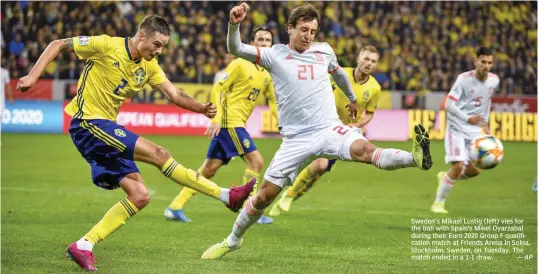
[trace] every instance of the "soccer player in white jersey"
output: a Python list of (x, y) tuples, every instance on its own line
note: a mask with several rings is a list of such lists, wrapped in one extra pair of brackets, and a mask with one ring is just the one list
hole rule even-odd
[(456, 80), (448, 95), (445, 107), (447, 114), (447, 120), (445, 138), (446, 164), (450, 163), (451, 166), (448, 172), (439, 172), (437, 176), (439, 182), (436, 199), (431, 207), (431, 211), (435, 213), (448, 213), (444, 206), (446, 198), (457, 180), (464, 180), (477, 176), (481, 171), (469, 161), (469, 145), (478, 137), (482, 135), (482, 131), (489, 132), (487, 128), (492, 95), (499, 89), (499, 77), (490, 72), (493, 64), (493, 59), (492, 50), (482, 47), (476, 52), (475, 66), (475, 70), (465, 72), (459, 75)]
[(263, 212), (279, 194), (284, 186), (292, 183), (300, 170), (316, 158), (320, 157), (372, 164), (381, 169), (390, 170), (407, 167), (416, 167), (426, 170), (432, 166), (428, 135), (420, 124), (415, 127), (415, 134), (413, 142), (413, 153), (392, 149), (383, 149), (377, 148), (365, 139), (358, 128), (344, 125), (338, 118), (335, 101), (328, 73), (331, 73), (334, 81), (350, 100), (348, 107), (352, 116), (356, 115), (356, 97), (346, 73), (338, 64), (334, 51), (327, 43), (313, 43), (319, 24), (319, 15), (314, 6), (308, 4), (297, 7), (290, 14), (287, 25), (287, 31), (290, 36), (289, 45), (277, 44), (270, 48), (256, 47), (241, 43), (238, 24), (245, 19), (248, 7), (244, 2), (230, 11), (227, 42), (228, 50), (236, 56), (259, 64), (268, 70), (273, 80), (277, 104), (279, 126), (283, 141), (266, 171), (261, 189), (245, 203), (243, 211), (238, 215), (230, 235), (223, 241), (211, 247), (202, 254), (202, 259), (217, 259), (242, 246), (242, 237), (248, 228), (259, 219)]
[[(3, 111), (5, 104), (5, 102), (6, 94), (10, 104), (13, 104), (14, 102), (12, 94), (11, 86), (9, 85), (10, 79), (9, 72), (6, 68), (0, 67), (0, 98), (0, 119), (1, 119)], [(2, 56), (2, 55), (0, 50), (0, 61)]]

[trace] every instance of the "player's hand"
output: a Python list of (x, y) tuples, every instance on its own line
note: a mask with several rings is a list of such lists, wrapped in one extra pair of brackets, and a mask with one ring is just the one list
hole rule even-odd
[(470, 117), (467, 122), (472, 125), (483, 125), (485, 122), (484, 118), (479, 115), (474, 115)]
[(249, 8), (248, 4), (244, 3), (242, 3), (242, 4), (238, 6), (234, 6), (230, 11), (230, 23), (232, 24), (236, 24), (240, 23), (245, 19), (247, 12)]
[(217, 112), (217, 109), (215, 105), (214, 105), (210, 102), (211, 103), (207, 103), (203, 104), (204, 110), (203, 114), (210, 119), (215, 117)]
[(204, 135), (209, 137), (209, 139), (212, 139), (219, 134), (221, 129), (220, 124), (212, 122), (211, 122), (206, 131), (204, 134)]
[(28, 91), (35, 83), (37, 80), (37, 78), (34, 78), (29, 75), (28, 75), (19, 79), (19, 81), (17, 84), (17, 90), (24, 92)]
[(9, 104), (12, 105), (15, 103), (13, 99), (9, 99)]
[(346, 107), (349, 111), (350, 116), (352, 119), (353, 122), (356, 118), (357, 112), (357, 103), (356, 101), (354, 102), (350, 102), (350, 103), (346, 105)]
[(490, 132), (489, 127), (488, 125), (484, 123), (484, 125), (482, 125), (482, 128), (486, 135), (487, 133), (489, 136)]

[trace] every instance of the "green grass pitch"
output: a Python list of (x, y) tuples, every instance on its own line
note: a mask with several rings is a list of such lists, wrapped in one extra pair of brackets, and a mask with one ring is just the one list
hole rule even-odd
[[(187, 224), (168, 221), (163, 218), (163, 211), (181, 188), (167, 179), (156, 168), (143, 164), (139, 164), (146, 183), (152, 192), (152, 202), (117, 232), (95, 247), (97, 267), (101, 273), (536, 273), (536, 195), (530, 188), (537, 176), (536, 143), (505, 143), (504, 163), (472, 180), (458, 182), (447, 202), (450, 217), (487, 217), (524, 219), (526, 238), (532, 243), (524, 252), (535, 257), (530, 260), (517, 259), (517, 254), (494, 255), (494, 261), (411, 261), (410, 226), (412, 218), (438, 217), (428, 211), (437, 186), (436, 173), (446, 169), (443, 142), (432, 142), (434, 166), (428, 173), (417, 169), (382, 171), (368, 165), (340, 162), (308, 194), (295, 204), (289, 214), (276, 218), (274, 224), (265, 226), (255, 225), (246, 234), (244, 247), (218, 261), (204, 261), (199, 258), (205, 249), (228, 235), (236, 216), (217, 201), (198, 194), (187, 207), (188, 216), (195, 222)], [(65, 247), (85, 234), (110, 207), (125, 196), (121, 190), (107, 191), (95, 187), (91, 182), (89, 167), (73, 145), (68, 135), (4, 134), (2, 140), (1, 195), (1, 273), (82, 273), (77, 265), (65, 258)], [(167, 148), (181, 164), (194, 169), (199, 167), (205, 156), (208, 140), (201, 137), (147, 137), (153, 141)], [(213, 179), (219, 184), (227, 187), (234, 181), (241, 182), (243, 167), (242, 160), (234, 160)], [(255, 141), (267, 165), (280, 143), (279, 139)], [(373, 142), (379, 146), (410, 149), (411, 142)]]

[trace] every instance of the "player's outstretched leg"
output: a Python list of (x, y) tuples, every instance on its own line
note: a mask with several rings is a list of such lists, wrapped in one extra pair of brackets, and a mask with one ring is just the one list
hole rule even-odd
[(315, 160), (308, 166), (301, 171), (295, 180), (293, 185), (286, 190), (278, 201), (274, 203), (268, 215), (275, 216), (279, 216), (283, 210), (283, 212), (288, 212), (291, 208), (292, 203), (297, 200), (310, 190), (314, 183), (318, 181), (321, 177), (324, 174), (328, 171), (330, 166), (330, 161), (327, 159), (321, 158)]
[(245, 185), (229, 189), (220, 187), (213, 182), (205, 178), (193, 170), (185, 168), (174, 159), (166, 149), (155, 144), (141, 137), (136, 142), (134, 159), (137, 161), (141, 161), (158, 167), (164, 175), (179, 184), (220, 200), (233, 212), (238, 212), (244, 202), (248, 197), (256, 181), (255, 179)]
[[(147, 205), (150, 199), (148, 190), (144, 183), (140, 173), (129, 173), (118, 183), (128, 196), (113, 206), (93, 228), (83, 237), (79, 241), (75, 242), (68, 246), (67, 251), (67, 256), (76, 262), (82, 268), (89, 271), (95, 271), (95, 260), (92, 251), (95, 244), (103, 240), (115, 231), (123, 226), (128, 219), (132, 217)], [(116, 182), (110, 182), (115, 184)]]
[(259, 192), (247, 201), (244, 208), (238, 216), (235, 222), (230, 235), (221, 242), (214, 245), (207, 249), (203, 254), (201, 258), (204, 259), (220, 259), (228, 253), (242, 247), (243, 241), (242, 237), (251, 225), (257, 222), (258, 219), (262, 216), (264, 209), (268, 207), (279, 194), (282, 188), (265, 180), (264, 182)]
[(431, 211), (435, 213), (447, 214), (448, 212), (445, 208), (445, 202), (447, 197), (451, 191), (454, 186), (455, 182), (461, 180), (465, 180), (476, 176), (481, 172), (473, 164), (469, 163), (466, 165), (461, 160), (456, 162), (452, 162), (451, 169), (447, 172), (440, 172), (437, 174), (438, 184), (437, 192), (435, 200), (431, 207)]
[[(261, 170), (263, 169), (264, 161), (262, 156), (258, 150), (254, 150), (243, 155), (242, 157), (245, 162), (247, 166), (244, 171), (243, 178), (243, 184), (245, 184), (251, 180), (256, 179), (257, 183)], [(264, 215), (262, 215), (256, 223), (259, 224), (273, 224), (273, 219)], [(257, 185), (255, 185), (252, 190), (250, 194), (249, 198), (254, 196), (257, 192)], [(246, 201), (243, 207), (246, 205)]]
[(352, 142), (350, 150), (352, 159), (359, 162), (372, 164), (378, 168), (386, 170), (392, 170), (410, 167), (417, 167), (423, 170), (427, 170), (431, 168), (432, 164), (431, 156), (429, 148), (430, 144), (428, 133), (425, 131), (423, 126), (419, 124), (414, 127), (413, 146), (412, 153), (397, 149), (392, 149), (378, 148), (364, 139), (358, 139)]
[[(187, 187), (184, 187), (177, 196), (172, 202), (165, 210), (164, 214), (165, 218), (182, 222), (191, 222), (191, 220), (185, 215), (184, 208), (187, 203), (198, 193), (197, 191)], [(204, 177), (208, 179), (212, 178), (216, 173), (223, 163), (223, 161), (219, 159), (206, 159), (202, 165), (202, 166), (196, 171)], [(244, 184), (248, 183), (248, 181), (245, 183)]]

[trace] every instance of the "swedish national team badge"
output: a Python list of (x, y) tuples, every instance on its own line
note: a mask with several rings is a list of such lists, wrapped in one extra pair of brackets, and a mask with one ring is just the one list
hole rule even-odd
[(143, 83), (145, 79), (146, 74), (143, 68), (138, 68), (135, 72), (135, 81), (137, 85), (139, 85)]
[(244, 139), (243, 142), (243, 146), (248, 149), (250, 146), (250, 141), (248, 139)]
[(269, 79), (266, 77), (264, 81), (264, 87), (267, 87), (269, 84)]
[(366, 106), (368, 104), (370, 95), (368, 90), (367, 90), (363, 92), (363, 104)]
[(125, 137), (126, 135), (125, 131), (124, 131), (121, 129), (118, 128), (114, 130), (115, 135), (119, 137)]

